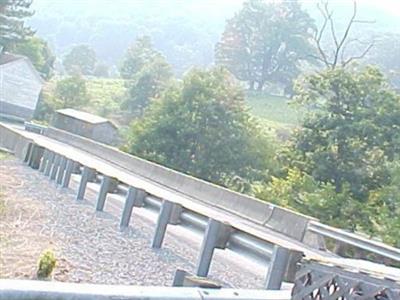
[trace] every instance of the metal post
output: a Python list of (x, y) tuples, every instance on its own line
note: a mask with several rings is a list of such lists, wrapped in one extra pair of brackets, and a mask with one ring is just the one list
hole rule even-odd
[(33, 144), (31, 150), (31, 152), (28, 163), (29, 166), (34, 169), (38, 169), (40, 164), (40, 160), (43, 154), (44, 148), (37, 145)]
[(33, 145), (34, 145), (33, 143), (29, 143), (28, 147), (24, 160), (25, 163), (29, 164), (29, 162), (30, 162), (33, 150)]
[(280, 290), (282, 283), (283, 282), (288, 268), (290, 255), (292, 250), (275, 245), (274, 248), (270, 263), (268, 268), (268, 272), (266, 277), (265, 288), (268, 290)]
[(67, 160), (66, 157), (62, 156), (61, 155), (59, 166), (59, 168), (56, 179), (57, 184), (61, 185), (62, 184), (62, 180), (64, 176), (64, 173), (66, 168), (66, 164)]
[(66, 164), (66, 168), (64, 176), (62, 182), (62, 187), (66, 188), (70, 185), (69, 184), (71, 176), (72, 173), (74, 168), (75, 162), (72, 160), (68, 159)]
[(216, 248), (224, 249), (229, 238), (232, 228), (228, 225), (212, 219), (209, 219), (202, 243), (199, 257), (198, 262), (196, 269), (196, 275), (199, 276), (205, 277), (208, 275), (214, 251), (215, 247)]
[(49, 158), (49, 152), (46, 148), (44, 151), (44, 152), (39, 168), (39, 172), (44, 172), (48, 158)]
[(121, 229), (129, 226), (130, 219), (132, 214), (133, 207), (142, 207), (144, 203), (144, 200), (147, 194), (144, 190), (133, 188), (135, 187), (129, 187), (124, 206), (123, 212), (121, 217), (120, 226)]
[(80, 183), (78, 190), (77, 196), (77, 200), (83, 200), (88, 180), (93, 171), (93, 170), (86, 166), (84, 166), (81, 178)]
[(97, 197), (96, 206), (96, 210), (99, 211), (103, 211), (105, 203), (106, 198), (109, 191), (110, 192), (111, 191), (114, 185), (115, 180), (112, 178), (108, 176), (104, 175), (102, 179), (102, 181), (98, 196)]
[(59, 154), (55, 154), (54, 163), (53, 161), (53, 166), (50, 173), (50, 179), (53, 180), (56, 178), (57, 172), (59, 166), (60, 160), (60, 156)]
[(160, 209), (155, 232), (151, 246), (153, 248), (161, 248), (162, 243), (164, 238), (168, 223), (169, 223), (174, 204), (174, 203), (171, 202), (164, 199)]
[(49, 151), (49, 155), (45, 169), (44, 175), (47, 176), (49, 176), (52, 166), (52, 165), (54, 161), (55, 153), (51, 151)]

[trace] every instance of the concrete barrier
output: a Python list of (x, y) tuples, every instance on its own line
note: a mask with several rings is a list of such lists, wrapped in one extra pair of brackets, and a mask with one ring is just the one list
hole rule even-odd
[(17, 131), (6, 125), (0, 122), (0, 147), (4, 148), (15, 154), (19, 158), (22, 160), (25, 160), (27, 152), (29, 148), (29, 144), (33, 141), (21, 135)]
[(216, 185), (173, 170), (129, 154), (123, 152), (113, 147), (61, 130), (54, 128), (48, 127), (44, 134), (51, 138), (78, 148), (89, 153), (99, 157), (133, 173), (190, 197), (194, 199), (225, 210), (244, 218), (265, 226), (298, 240), (302, 240), (306, 231), (308, 222), (315, 219), (252, 197), (238, 193)]

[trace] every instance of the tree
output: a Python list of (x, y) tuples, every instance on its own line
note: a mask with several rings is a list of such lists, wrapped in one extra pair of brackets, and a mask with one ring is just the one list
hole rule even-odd
[[(363, 58), (370, 50), (373, 47), (374, 43), (370, 43), (361, 51), (359, 55), (353, 56), (348, 56), (345, 49), (348, 48), (349, 44), (356, 43), (360, 45), (365, 44), (356, 38), (350, 39), (350, 33), (354, 24), (359, 23), (369, 23), (369, 21), (359, 20), (357, 18), (357, 4), (356, 0), (353, 0), (353, 13), (349, 20), (341, 37), (338, 35), (333, 16), (333, 12), (329, 7), (329, 2), (326, 0), (321, 0), (317, 5), (318, 8), (324, 20), (323, 23), (319, 29), (315, 28), (315, 32), (313, 38), (315, 45), (318, 50), (318, 55), (310, 54), (308, 55), (322, 62), (326, 68), (334, 69), (339, 66), (345, 67), (354, 61)], [(331, 40), (333, 40), (333, 45), (329, 43), (325, 48), (323, 45), (323, 39), (327, 29), (329, 31)]]
[(56, 109), (67, 108), (78, 108), (84, 106), (88, 101), (88, 97), (85, 79), (78, 75), (73, 75), (73, 76), (63, 79), (57, 82), (54, 92), (54, 95), (56, 103)]
[(52, 75), (53, 69), (53, 65), (55, 61), (55, 57), (52, 52), (47, 43), (43, 40), (37, 37), (33, 37), (25, 40), (15, 45), (13, 49), (14, 53), (23, 55), (29, 58), (38, 71), (44, 79), (49, 79)]
[(369, 67), (359, 70), (348, 70), (341, 68), (330, 69), (315, 75), (308, 76), (297, 84), (295, 101), (303, 105), (312, 105), (311, 111), (306, 118), (302, 128), (294, 137), (294, 150), (299, 156), (291, 163), (299, 166), (318, 181), (334, 184), (337, 193), (342, 192), (344, 186), (348, 184), (350, 191), (354, 198), (365, 202), (371, 190), (377, 189), (387, 183), (388, 177), (384, 162), (393, 160), (396, 153), (400, 153), (400, 96), (389, 88), (382, 74), (376, 68)]
[(220, 42), (216, 46), (216, 62), (224, 66), (240, 80), (248, 82), (250, 89), (254, 89), (257, 82), (257, 90), (262, 90), (266, 82), (282, 83), (286, 86), (291, 85), (292, 80), (300, 73), (301, 63), (307, 61), (311, 62), (315, 60), (308, 55), (314, 51), (310, 41), (313, 21), (306, 12), (302, 10), (300, 4), (296, 1), (287, 1), (266, 3), (261, 0), (249, 0), (244, 3), (241, 11), (235, 15), (232, 19), (228, 20)]
[(15, 44), (23, 40), (27, 37), (32, 36), (34, 33), (30, 27), (25, 26), (24, 21), (25, 18), (32, 16), (35, 13), (29, 9), (32, 2), (32, 0), (0, 0), (0, 47), (3, 46), (7, 50)]
[(269, 159), (272, 153), (270, 143), (266, 142), (261, 147), (260, 140), (266, 140), (256, 126), (245, 107), (243, 94), (227, 71), (222, 69), (213, 69), (209, 71), (193, 70), (184, 77), (183, 82), (169, 87), (162, 95), (159, 100), (153, 102), (143, 116), (132, 124), (127, 149), (131, 153), (197, 177), (219, 184), (224, 184), (230, 179), (237, 177), (253, 180), (262, 177), (272, 163)]
[(63, 64), (68, 74), (73, 74), (92, 75), (97, 61), (95, 51), (87, 45), (79, 45), (72, 48), (70, 52), (64, 57)]
[(127, 79), (132, 79), (141, 71), (143, 67), (151, 63), (155, 59), (162, 57), (160, 53), (153, 48), (150, 37), (144, 36), (136, 39), (135, 43), (128, 49), (124, 57), (120, 67), (120, 73), (122, 78)]
[(162, 91), (166, 88), (168, 83), (172, 77), (172, 73), (170, 65), (165, 60), (162, 56), (158, 56), (151, 62), (144, 66), (128, 84), (128, 96), (122, 104), (122, 108), (127, 108), (131, 113), (138, 111), (139, 115), (143, 114), (144, 110), (149, 104), (152, 99), (159, 97)]

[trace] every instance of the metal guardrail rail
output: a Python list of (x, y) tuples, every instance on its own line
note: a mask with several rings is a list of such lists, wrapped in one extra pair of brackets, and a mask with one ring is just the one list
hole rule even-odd
[(308, 225), (308, 231), (315, 233), (322, 236), (330, 238), (336, 241), (338, 241), (378, 255), (400, 262), (400, 249), (398, 249), (374, 240), (368, 239), (354, 233), (347, 232), (343, 230), (336, 228), (317, 222), (311, 221)]
[(86, 284), (39, 281), (19, 280), (0, 280), (0, 300), (70, 300), (115, 300), (119, 299), (144, 300), (291, 300), (290, 291), (243, 290), (233, 289), (212, 289), (181, 287), (133, 286)]

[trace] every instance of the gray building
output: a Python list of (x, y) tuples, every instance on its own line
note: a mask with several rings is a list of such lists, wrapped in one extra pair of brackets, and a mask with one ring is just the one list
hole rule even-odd
[(111, 145), (117, 145), (119, 142), (118, 129), (111, 121), (96, 115), (68, 108), (57, 110), (52, 120), (52, 125), (56, 128), (60, 129), (95, 140), (99, 142)]
[(22, 56), (6, 53), (0, 53), (0, 115), (4, 117), (27, 120), (32, 118), (37, 105), (40, 93), (44, 82), (28, 58)]

